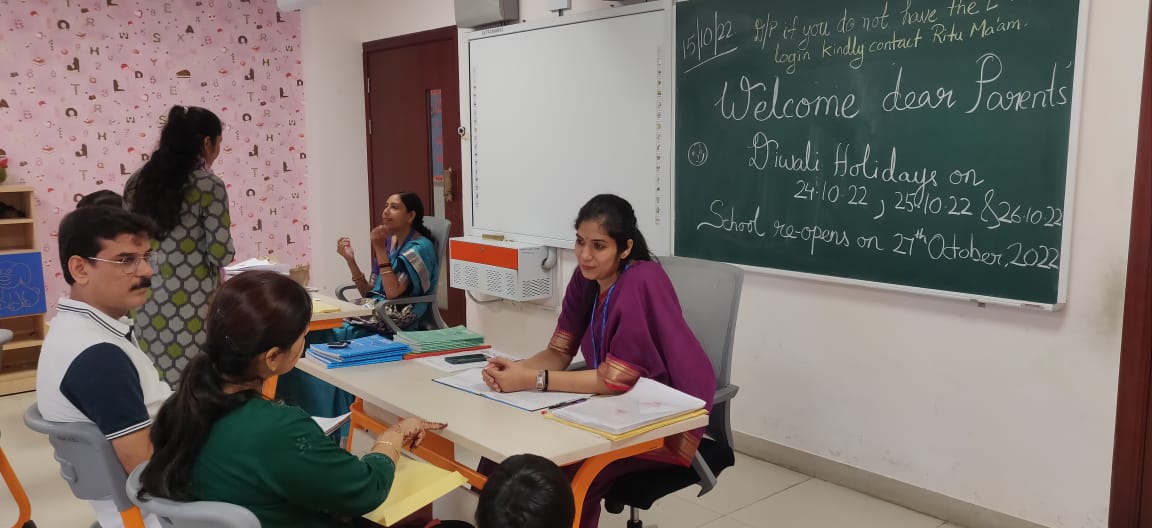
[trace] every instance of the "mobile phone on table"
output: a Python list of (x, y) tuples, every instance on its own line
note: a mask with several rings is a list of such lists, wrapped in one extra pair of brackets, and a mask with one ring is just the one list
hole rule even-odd
[(487, 361), (488, 356), (484, 354), (478, 353), (476, 354), (470, 354), (455, 356), (451, 356), (444, 358), (446, 362), (453, 365)]
[(341, 341), (336, 341), (327, 343), (326, 346), (330, 348), (344, 348), (349, 347), (350, 341), (345, 340)]

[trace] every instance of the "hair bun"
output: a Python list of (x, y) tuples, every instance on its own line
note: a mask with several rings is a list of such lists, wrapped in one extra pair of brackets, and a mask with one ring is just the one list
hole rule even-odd
[(173, 105), (170, 109), (167, 116), (167, 122), (170, 123), (181, 120), (186, 116), (187, 112), (187, 108), (180, 105)]

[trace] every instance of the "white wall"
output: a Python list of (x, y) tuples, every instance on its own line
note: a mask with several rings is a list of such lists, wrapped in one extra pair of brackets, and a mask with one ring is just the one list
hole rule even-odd
[(349, 270), (335, 252), (335, 240), (341, 236), (351, 236), (361, 264), (368, 263), (369, 247), (366, 226), (369, 218), (366, 127), (362, 43), (455, 24), (452, 0), (325, 0), (302, 10), (302, 42), (306, 121), (305, 132), (311, 179), (308, 198), (312, 210), (311, 221), (313, 248), (311, 284), (329, 292), (337, 285), (350, 282)]
[[(733, 379), (743, 388), (734, 408), (735, 426), (740, 431), (1044, 525), (1065, 528), (1106, 526), (1124, 283), (1147, 2), (1140, 0), (1095, 0), (1091, 8), (1072, 250), (1069, 303), (1062, 313), (1043, 313), (974, 305), (926, 297), (755, 274), (746, 276)], [(452, 2), (445, 0), (330, 0), (303, 13), (308, 153), (313, 180), (309, 202), (313, 208), (314, 281), (325, 288), (348, 279), (342, 264), (326, 245), (340, 235), (360, 233), (367, 215), (365, 146), (360, 43), (366, 41), (453, 24)], [(493, 343), (510, 350), (529, 351), (544, 347), (555, 323), (556, 312), (525, 304), (469, 305), (467, 320)], [(551, 17), (540, 1), (523, 2), (522, 18)], [(573, 269), (570, 252), (562, 260), (560, 285)], [(610, 5), (597, 0), (576, 0), (577, 10)]]
[[(369, 253), (366, 225), (370, 217), (367, 193), (362, 192), (368, 188), (366, 126), (363, 85), (362, 43), (455, 24), (453, 0), (320, 0), (301, 10), (303, 66), (305, 85), (305, 138), (311, 178), (308, 190), (308, 201), (312, 211), (310, 228), (313, 242), (311, 284), (325, 291), (351, 281), (347, 267), (335, 254), (335, 239), (349, 235), (362, 265)], [(522, 20), (554, 16), (541, 1), (525, 1), (520, 13)], [(576, 11), (613, 6), (619, 3), (599, 0), (574, 0)]]

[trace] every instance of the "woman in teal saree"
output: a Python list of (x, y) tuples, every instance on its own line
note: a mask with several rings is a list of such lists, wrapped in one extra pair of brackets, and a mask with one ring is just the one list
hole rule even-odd
[[(434, 237), (424, 224), (424, 206), (418, 195), (410, 192), (399, 192), (388, 197), (381, 215), (381, 224), (374, 227), (370, 236), (373, 253), (370, 281), (357, 264), (349, 237), (341, 237), (337, 243), (337, 253), (344, 258), (351, 272), (353, 282), (362, 298), (379, 300), (426, 295), (434, 291), (439, 278), (439, 265)], [(277, 397), (314, 415), (331, 417), (346, 413), (355, 397), (300, 370), (293, 370), (279, 378)], [(363, 337), (386, 327), (379, 321), (374, 327), (346, 322), (341, 327), (330, 330), (309, 332), (306, 337), (307, 343), (324, 343)], [(415, 329), (427, 310), (436, 308), (429, 303), (399, 305), (377, 305), (376, 313), (388, 315), (401, 329)]]

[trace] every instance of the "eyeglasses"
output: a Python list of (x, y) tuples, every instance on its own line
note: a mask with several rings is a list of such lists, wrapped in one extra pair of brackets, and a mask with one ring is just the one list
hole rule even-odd
[(137, 273), (141, 263), (147, 261), (150, 267), (154, 270), (158, 267), (158, 255), (154, 252), (149, 252), (142, 254), (135, 254), (123, 255), (118, 260), (113, 260), (96, 257), (85, 257), (90, 260), (103, 262), (120, 265), (123, 272), (129, 275)]

